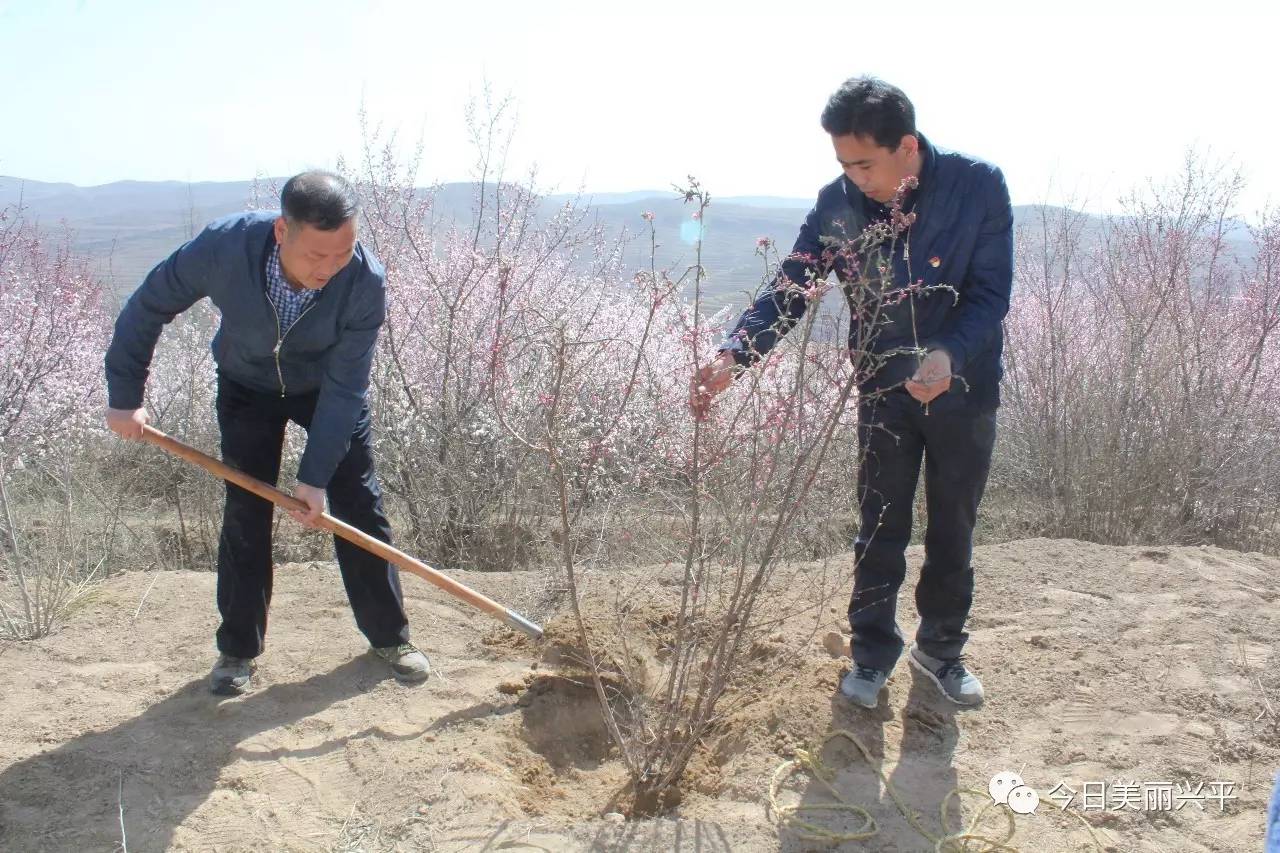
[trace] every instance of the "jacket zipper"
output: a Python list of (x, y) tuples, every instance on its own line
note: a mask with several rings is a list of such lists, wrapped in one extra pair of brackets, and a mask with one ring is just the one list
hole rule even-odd
[(315, 305), (316, 297), (311, 302), (298, 316), (288, 330), (282, 330), (278, 310), (268, 294), (264, 290), (264, 297), (270, 306), (276, 319), (277, 331), (277, 342), (273, 350), (273, 354), (278, 377), (281, 387), (280, 398), (286, 397), (286, 387), (284, 382), (280, 360), (280, 352), (286, 336)]

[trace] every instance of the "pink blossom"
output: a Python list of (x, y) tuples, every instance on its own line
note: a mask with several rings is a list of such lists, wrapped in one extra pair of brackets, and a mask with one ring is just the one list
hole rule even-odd
[(0, 456), (13, 458), (29, 452), (35, 457), (52, 451), (61, 444), (81, 442), (98, 424), (102, 399), (101, 360), (110, 326), (100, 304), (101, 284), (90, 272), (87, 261), (72, 253), (70, 233), (62, 233), (54, 240), (16, 211), (0, 209), (0, 332)]

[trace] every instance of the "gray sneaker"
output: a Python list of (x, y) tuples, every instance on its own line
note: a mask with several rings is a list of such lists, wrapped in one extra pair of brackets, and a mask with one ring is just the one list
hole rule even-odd
[(427, 656), (410, 643), (403, 643), (396, 646), (373, 648), (375, 655), (389, 664), (396, 679), (406, 683), (415, 683), (427, 680), (430, 674), (430, 665)]
[(865, 708), (872, 709), (877, 706), (880, 692), (887, 682), (890, 672), (861, 665), (855, 663), (853, 669), (845, 675), (840, 684), (840, 691), (848, 699)]
[(242, 695), (251, 688), (251, 676), (255, 665), (252, 659), (221, 654), (210, 674), (210, 689), (212, 693), (220, 695)]
[(981, 704), (984, 698), (984, 691), (980, 681), (975, 675), (968, 671), (961, 658), (946, 660), (934, 658), (923, 653), (914, 643), (909, 651), (909, 662), (918, 670), (935, 683), (946, 698), (957, 704), (971, 706)]

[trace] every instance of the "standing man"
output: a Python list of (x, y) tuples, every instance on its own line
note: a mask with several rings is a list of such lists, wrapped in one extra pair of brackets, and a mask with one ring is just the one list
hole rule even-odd
[(821, 190), (779, 275), (738, 321), (720, 354), (694, 377), (691, 404), (698, 417), (741, 370), (760, 360), (805, 313), (804, 287), (810, 276), (823, 280), (833, 271), (846, 283), (856, 282), (857, 272), (829, 251), (822, 238), (850, 239), (870, 223), (890, 219), (887, 205), (908, 178), (918, 183), (903, 199), (903, 212), (915, 213), (915, 222), (895, 244), (891, 266), (895, 284), (951, 285), (956, 291), (928, 290), (885, 312), (885, 324), (877, 328), (871, 350), (879, 354), (918, 346), (928, 353), (922, 358), (908, 354), (888, 357), (880, 370), (860, 387), (858, 495), (861, 517), (855, 548), (855, 584), (849, 608), (854, 666), (841, 682), (841, 693), (860, 706), (874, 707), (905, 645), (895, 617), (897, 595), (906, 572), (905, 550), (910, 540), (915, 491), (923, 461), (927, 509), (925, 559), (915, 597), (921, 621), (908, 659), (951, 700), (965, 706), (982, 702), (982, 685), (962, 661), (966, 621), (973, 598), (972, 533), (991, 462), (1002, 368), (1002, 320), (1008, 309), (1012, 279), (1012, 210), (1003, 174), (992, 164), (934, 146), (917, 131), (913, 106), (902, 90), (871, 77), (848, 79), (830, 98), (821, 118), (844, 174)]
[[(148, 416), (143, 404), (144, 386), (162, 327), (203, 297), (209, 297), (222, 315), (212, 348), (217, 367), (217, 414), (224, 462), (270, 484), (277, 483), (286, 424), (290, 419), (308, 431), (307, 444), (298, 469), (295, 496), (307, 504), (308, 512), (291, 512), (300, 523), (315, 527), (328, 496), (333, 515), (374, 537), (390, 543), (390, 530), (373, 466), (367, 390), (377, 333), (385, 317), (385, 272), (378, 260), (357, 241), (358, 200), (352, 187), (337, 174), (311, 170), (288, 179), (281, 194), (281, 213), (241, 213), (217, 220), (154, 269), (133, 294), (119, 316), (105, 360), (108, 394), (107, 425), (125, 439), (141, 439)], [(209, 679), (214, 694), (241, 694), (249, 689), (254, 659), (263, 652), (272, 584), (272, 503), (228, 482), (218, 554), (217, 602), (222, 621), (216, 635), (219, 657)], [(411, 644), (397, 571), (385, 561), (335, 536), (338, 564), (357, 625), (400, 681), (420, 682), (429, 676), (429, 660)]]

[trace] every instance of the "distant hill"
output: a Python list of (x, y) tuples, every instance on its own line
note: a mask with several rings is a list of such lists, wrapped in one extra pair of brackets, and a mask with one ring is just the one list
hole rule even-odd
[(252, 194), (253, 182), (148, 182), (126, 181), (91, 187), (31, 181), (0, 175), (0, 207), (22, 203), (26, 216), (47, 228), (70, 227), (75, 248), (93, 258), (96, 269), (119, 295), (127, 295), (155, 264), (211, 220), (245, 207)]
[[(213, 218), (244, 209), (253, 195), (254, 182), (120, 182), (91, 187), (0, 177), (0, 207), (22, 203), (28, 216), (49, 228), (64, 225), (72, 229), (75, 247), (95, 260), (97, 271), (107, 279), (116, 295), (127, 295), (154, 265)], [(758, 286), (762, 267), (754, 253), (756, 237), (769, 236), (788, 248), (810, 200), (755, 197), (714, 199), (704, 232), (704, 265), (711, 273), (706, 295), (710, 306), (740, 301), (739, 295)], [(653, 211), (660, 245), (658, 264), (682, 266), (693, 263), (693, 245), (681, 239), (680, 226), (689, 221), (691, 209), (672, 191), (647, 191), (585, 194), (582, 199), (591, 205), (593, 218), (609, 232), (639, 234), (646, 225), (640, 214)], [(464, 182), (440, 186), (435, 207), (445, 217), (464, 221), (470, 214), (475, 187)], [(628, 263), (638, 269), (648, 266), (647, 241), (632, 244)], [(563, 194), (546, 197), (547, 210), (558, 207), (573, 196)], [(260, 183), (264, 187), (282, 181), (268, 178)]]
[[(33, 181), (0, 176), (0, 208), (21, 202), (27, 215), (47, 227), (68, 226), (72, 231), (75, 248), (94, 259), (95, 266), (117, 296), (127, 295), (153, 266), (212, 219), (246, 208), (254, 192), (254, 182), (151, 182), (125, 181), (91, 187)], [(714, 197), (703, 231), (703, 264), (710, 274), (703, 293), (708, 308), (743, 305), (747, 294), (761, 285), (763, 265), (755, 250), (757, 237), (771, 237), (783, 251), (789, 249), (811, 199), (760, 196)], [(694, 261), (694, 245), (682, 237), (689, 237), (691, 208), (672, 190), (645, 190), (631, 192), (586, 194), (581, 198), (591, 206), (591, 216), (610, 233), (640, 235), (647, 227), (640, 214), (652, 211), (659, 245), (658, 265), (682, 270)], [(443, 218), (463, 221), (470, 217), (476, 185), (454, 182), (437, 188), (436, 209)], [(648, 268), (648, 240), (632, 240), (626, 258), (629, 267)], [(1015, 207), (1015, 218), (1021, 222), (1038, 218), (1039, 206)], [(1233, 235), (1246, 257), (1251, 253), (1247, 231), (1240, 227)], [(559, 194), (544, 199), (547, 212), (561, 206), (571, 195)], [(1099, 233), (1106, 220), (1088, 215), (1085, 228), (1091, 234)], [(263, 190), (284, 180), (267, 178), (259, 182)]]

